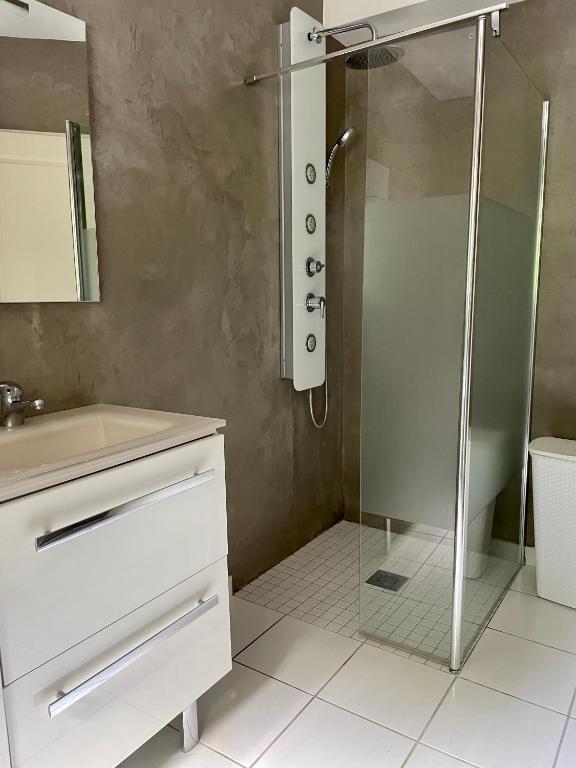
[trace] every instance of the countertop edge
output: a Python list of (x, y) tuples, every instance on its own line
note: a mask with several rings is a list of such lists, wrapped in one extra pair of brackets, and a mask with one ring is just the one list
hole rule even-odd
[(64, 468), (57, 469), (26, 478), (16, 479), (0, 488), (0, 504), (8, 502), (65, 483), (69, 482), (149, 456), (207, 437), (218, 434), (218, 430), (226, 427), (226, 422), (221, 419), (205, 417), (198, 417), (203, 422), (187, 429), (185, 428), (176, 433), (150, 443), (137, 446), (121, 451), (74, 464)]

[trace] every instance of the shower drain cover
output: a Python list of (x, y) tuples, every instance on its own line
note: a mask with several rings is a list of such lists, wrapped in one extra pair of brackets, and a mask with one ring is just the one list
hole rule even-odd
[(382, 570), (377, 570), (374, 574), (367, 579), (366, 583), (386, 590), (397, 591), (409, 580), (409, 578), (395, 573)]

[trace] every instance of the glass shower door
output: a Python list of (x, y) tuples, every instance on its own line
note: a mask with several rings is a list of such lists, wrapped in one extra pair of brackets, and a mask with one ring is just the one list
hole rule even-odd
[[(453, 541), (464, 312), (471, 155), (474, 109), (475, 25), (465, 25), (402, 41), (400, 60), (385, 67), (371, 66), (368, 73), (348, 73), (348, 97), (352, 106), (365, 105), (366, 141), (363, 249), (360, 475), (361, 497), (360, 630), (385, 643), (447, 662), (450, 651)], [(350, 95), (364, 88), (363, 99)]]
[[(360, 631), (383, 643), (459, 667), (490, 618), (522, 562), (529, 407), (531, 394), (533, 338), (538, 274), (543, 99), (500, 40), (486, 34), (483, 130), (470, 369), (464, 369), (466, 286), (474, 116), (476, 27), (462, 26), (402, 41), (402, 53), (392, 65), (370, 67), (362, 82), (355, 73), (348, 74), (348, 95), (356, 116), (364, 108), (366, 135), (363, 245), (360, 464)], [(461, 621), (452, 622), (461, 600), (453, 602), (455, 510), (462, 502), (466, 508), (464, 560)], [(469, 422), (465, 431), (468, 455), (465, 495), (458, 494), (459, 437), (462, 383), (470, 376)], [(358, 195), (357, 177), (353, 174), (354, 194)]]
[(499, 39), (487, 37), (486, 45), (484, 119), (472, 353), (469, 444), (468, 526), (462, 637), (462, 650), (464, 658), (489, 619), (523, 560), (523, 546), (528, 426), (531, 396), (533, 340), (538, 280), (540, 221), (540, 190), (542, 134), (544, 99)]

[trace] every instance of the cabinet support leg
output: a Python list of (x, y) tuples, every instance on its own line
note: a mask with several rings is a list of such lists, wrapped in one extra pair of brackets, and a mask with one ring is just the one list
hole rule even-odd
[(198, 717), (197, 712), (197, 702), (193, 702), (189, 707), (182, 712), (181, 717), (181, 751), (185, 753), (190, 751), (199, 743)]

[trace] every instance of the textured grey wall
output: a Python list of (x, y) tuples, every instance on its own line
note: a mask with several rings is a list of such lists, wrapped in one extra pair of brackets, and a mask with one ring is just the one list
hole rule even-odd
[[(551, 101), (551, 115), (546, 196), (544, 216), (539, 309), (537, 335), (532, 430), (533, 437), (549, 435), (576, 439), (576, 274), (575, 263), (576, 241), (576, 156), (574, 138), (574, 126), (576, 118), (576, 5), (572, 0), (527, 0), (503, 15), (503, 33), (506, 44), (537, 86)], [(528, 543), (532, 543), (532, 526), (530, 518)]]
[(81, 124), (83, 131), (89, 129), (89, 115), (87, 73), (87, 51), (85, 42), (53, 40), (21, 39), (3, 37), (0, 46), (0, 129), (45, 131), (63, 133), (66, 119), (72, 120)]
[[(340, 384), (336, 377), (328, 427), (320, 433), (308, 421), (306, 397), (279, 379), (279, 324), (276, 82), (248, 89), (241, 81), (245, 74), (275, 66), (276, 24), (286, 20), (292, 3), (287, 0), (166, 0), (162, 2), (135, 0), (52, 0), (50, 4), (87, 20), (102, 303), (94, 305), (0, 306), (0, 375), (21, 381), (28, 393), (44, 396), (51, 411), (99, 401), (227, 418), (226, 441), (231, 572), (239, 585), (287, 555), (341, 515)], [(341, 315), (337, 303), (329, 314), (329, 341), (333, 371), (341, 371)], [(340, 273), (332, 270), (328, 289), (332, 296), (341, 296)], [(306, 0), (298, 4), (321, 19), (321, 0)], [(338, 237), (337, 219), (328, 225), (331, 242)], [(331, 124), (332, 136), (341, 127)]]
[(576, 4), (571, 0), (528, 0), (505, 15), (503, 21), (506, 44), (542, 92), (551, 99), (551, 116), (543, 242), (535, 379), (533, 430), (534, 436), (553, 434), (563, 437), (576, 437), (576, 271), (575, 267), (576, 231), (574, 224), (576, 213), (576, 156), (574, 140), (574, 122), (576, 118), (576, 39)]

